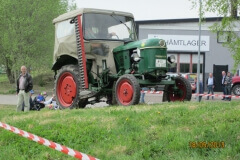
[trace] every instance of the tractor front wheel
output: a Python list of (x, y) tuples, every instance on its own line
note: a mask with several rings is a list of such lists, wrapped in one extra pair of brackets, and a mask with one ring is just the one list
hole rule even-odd
[(126, 106), (138, 104), (139, 103), (140, 95), (140, 86), (137, 80), (134, 76), (129, 74), (124, 74), (126, 75), (123, 75), (117, 80), (115, 88), (115, 95), (117, 103), (120, 105)]
[(192, 96), (192, 91), (191, 86), (188, 80), (182, 77), (178, 76), (175, 80), (176, 86), (174, 89), (174, 85), (166, 85), (164, 89), (163, 100), (162, 99), (163, 103), (165, 101), (171, 102), (169, 101), (190, 101)]
[(55, 85), (54, 89), (55, 89), (56, 100), (61, 109), (71, 108), (69, 109), (71, 109), (75, 107), (79, 102), (79, 87), (80, 83), (77, 78), (78, 76), (78, 71), (76, 66), (74, 65), (65, 65), (67, 66), (63, 66), (58, 72), (57, 77), (56, 75)]

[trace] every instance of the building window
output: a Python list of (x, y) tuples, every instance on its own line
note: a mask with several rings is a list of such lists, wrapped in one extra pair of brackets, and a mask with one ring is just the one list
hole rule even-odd
[(180, 73), (189, 73), (190, 72), (190, 68), (189, 65), (190, 67), (189, 63), (180, 63)]
[[(192, 73), (197, 73), (197, 64), (193, 64), (192, 69)], [(204, 65), (200, 64), (200, 73), (204, 73), (202, 72), (203, 70), (203, 66)]]

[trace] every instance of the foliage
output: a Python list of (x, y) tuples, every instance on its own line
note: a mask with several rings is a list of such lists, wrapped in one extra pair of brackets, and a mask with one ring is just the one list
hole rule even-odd
[[(151, 105), (141, 105), (126, 107), (114, 107), (95, 108), (76, 110), (52, 110), (44, 109), (39, 112), (16, 113), (15, 106), (6, 106), (0, 105), (0, 121), (53, 141), (104, 160), (113, 159), (119, 160), (146, 159), (240, 159), (239, 149), (240, 145), (239, 141), (240, 137), (240, 116), (240, 108), (238, 100), (230, 102), (204, 102), (198, 103), (194, 102), (180, 103), (166, 103)], [(0, 128), (0, 159), (30, 159), (28, 160), (37, 159), (41, 160), (50, 159), (74, 159), (59, 152), (40, 145)], [(225, 148), (191, 148), (188, 142), (225, 142)]]
[[(235, 72), (237, 68), (240, 63), (240, 45), (239, 28), (240, 24), (237, 15), (238, 15), (238, 11), (240, 4), (240, 0), (202, 0), (202, 11), (201, 15), (207, 12), (211, 12), (216, 13), (219, 17), (223, 17), (220, 22), (216, 22), (215, 24), (210, 27), (210, 29), (220, 37), (224, 38), (222, 39), (227, 43), (223, 43), (223, 46), (227, 47), (233, 54), (233, 58), (235, 62), (234, 67), (234, 71), (232, 72)], [(200, 1), (196, 1), (190, 0), (194, 3), (193, 4), (194, 7), (198, 7), (198, 2)]]
[(10, 84), (9, 82), (6, 74), (0, 74), (0, 94), (16, 94), (16, 85), (14, 84)]
[(0, 49), (0, 64), (4, 64), (6, 66), (8, 78), (9, 78), (10, 82), (13, 82), (14, 75), (13, 71), (18, 71), (21, 65), (25, 65), (29, 68), (36, 70), (45, 70), (51, 68), (53, 48), (54, 46), (54, 27), (52, 23), (52, 20), (61, 14), (66, 12), (70, 9), (74, 9), (74, 3), (67, 0), (52, 0), (48, 1), (36, 0), (23, 0), (19, 1), (5, 0), (0, 0), (1, 5), (0, 6)]
[[(53, 89), (54, 83), (54, 73), (51, 71), (47, 72), (45, 72), (39, 73), (33, 72), (31, 73), (33, 78), (34, 85), (33, 86), (33, 90), (34, 90), (36, 94), (41, 92), (44, 91), (45, 91), (50, 94), (50, 92), (51, 94)], [(10, 84), (7, 78), (7, 75), (5, 74), (0, 74), (0, 94), (16, 94), (16, 84)]]

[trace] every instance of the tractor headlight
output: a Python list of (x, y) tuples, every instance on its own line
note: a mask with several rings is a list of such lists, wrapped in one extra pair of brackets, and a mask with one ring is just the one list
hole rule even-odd
[(134, 50), (133, 49), (133, 54), (131, 56), (132, 60), (136, 62), (139, 62), (141, 58), (140, 57), (140, 49), (138, 48)]
[(136, 62), (139, 62), (141, 58), (140, 57), (137, 53), (133, 53), (131, 56), (132, 60)]
[(175, 57), (176, 56), (172, 55), (168, 57), (168, 62), (171, 63), (175, 63)]
[(164, 40), (160, 40), (159, 43), (159, 44), (161, 47), (165, 47), (166, 45), (165, 46), (165, 41)]
[(133, 53), (137, 53), (140, 58), (140, 49), (138, 48), (134, 50), (133, 49)]

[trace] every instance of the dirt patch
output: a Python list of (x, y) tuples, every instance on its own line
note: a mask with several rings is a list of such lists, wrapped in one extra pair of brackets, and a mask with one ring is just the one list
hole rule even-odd
[(237, 140), (240, 140), (240, 135), (238, 135), (237, 138)]
[(38, 124), (42, 125), (49, 124), (57, 122), (57, 120), (56, 120), (47, 119), (42, 121)]
[(170, 105), (172, 104), (169, 104), (168, 108), (177, 108), (182, 106), (183, 105), (178, 105), (174, 104)]
[(177, 128), (177, 130), (183, 131), (190, 132), (191, 130), (189, 127), (185, 126)]
[(196, 106), (191, 105), (187, 107), (191, 110), (194, 110), (198, 107)]
[[(31, 111), (27, 113), (26, 112), (22, 112), (22, 114), (16, 115), (11, 118), (13, 121), (20, 121), (28, 119), (42, 119), (43, 117), (45, 118), (49, 118), (51, 117), (56, 113), (52, 112), (40, 112), (42, 111), (38, 112), (35, 112), (35, 113), (32, 111)], [(4, 120), (9, 119), (6, 117), (4, 118), (2, 119)]]
[(120, 153), (124, 153), (126, 151), (127, 147), (125, 146), (115, 146), (115, 147), (111, 149), (108, 153), (108, 155), (116, 155)]
[(239, 104), (238, 106), (235, 107), (239, 109), (240, 107), (240, 106)]
[(139, 106), (135, 106), (130, 110), (133, 111), (139, 112), (143, 112), (147, 111), (152, 110), (153, 105), (141, 105)]

